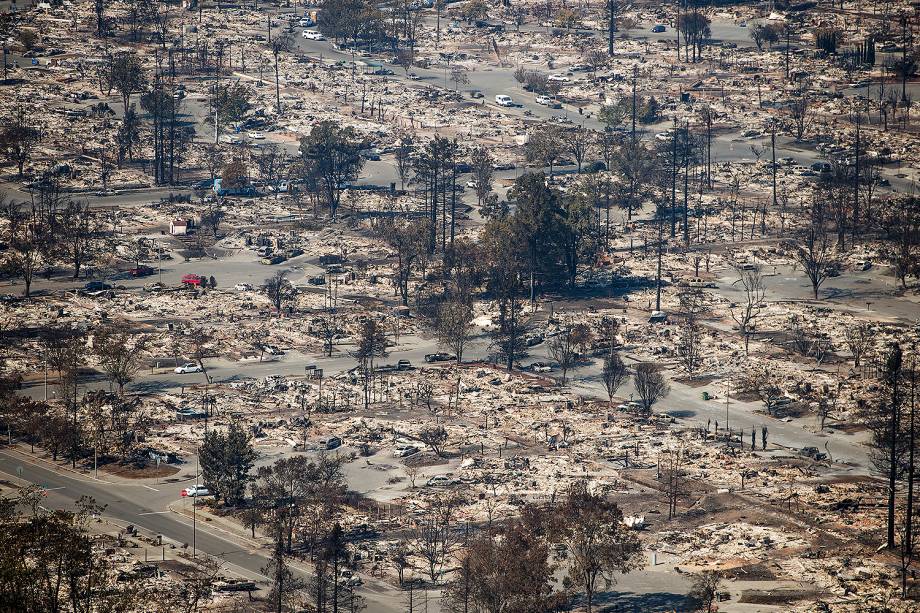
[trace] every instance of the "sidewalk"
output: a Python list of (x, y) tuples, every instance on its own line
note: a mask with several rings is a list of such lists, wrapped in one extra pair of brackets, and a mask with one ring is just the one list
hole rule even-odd
[(112, 485), (127, 485), (149, 487), (159, 485), (180, 483), (191, 480), (193, 476), (189, 478), (181, 478), (182, 469), (173, 476), (157, 478), (149, 477), (134, 479), (111, 474), (100, 470), (95, 476), (92, 469), (78, 465), (75, 469), (68, 460), (62, 459), (54, 462), (42, 448), (37, 447), (34, 453), (26, 449), (27, 445), (16, 441), (10, 446), (2, 446), (5, 451), (21, 458), (24, 462), (39, 465), (58, 472), (68, 472), (87, 481)]

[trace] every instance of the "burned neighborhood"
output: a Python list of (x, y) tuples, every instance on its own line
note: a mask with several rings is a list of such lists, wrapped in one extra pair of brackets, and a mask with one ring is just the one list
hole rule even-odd
[(59, 612), (537, 613), (542, 612), (904, 612), (920, 610), (920, 412), (920, 191), (920, 125), (912, 101), (920, 92), (920, 3), (915, 1), (627, 2), (620, 0), (346, 0), (231, 2), (196, 0), (2, 0), (3, 65), (0, 100), (0, 611)]

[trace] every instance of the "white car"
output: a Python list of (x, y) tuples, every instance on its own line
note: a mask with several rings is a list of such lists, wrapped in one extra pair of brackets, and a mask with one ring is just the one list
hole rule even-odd
[(175, 368), (174, 371), (177, 374), (187, 374), (201, 372), (202, 370), (201, 366), (195, 363), (187, 363)]
[(500, 106), (506, 107), (510, 107), (514, 105), (514, 103), (511, 97), (506, 95), (495, 95), (495, 102)]
[(261, 140), (265, 139), (265, 135), (261, 132), (250, 132), (248, 137), (254, 140)]
[(203, 485), (195, 485), (186, 488), (182, 490), (181, 495), (184, 497), (189, 497), (210, 496), (211, 494), (209, 490)]
[(457, 480), (447, 475), (435, 475), (428, 479), (427, 485), (436, 487), (441, 486), (449, 486), (458, 483)]
[(300, 22), (299, 23), (300, 27), (304, 28), (311, 27), (315, 25), (314, 21), (310, 18), (303, 18), (298, 21)]
[(563, 83), (567, 83), (571, 80), (566, 75), (562, 74), (553, 74), (548, 77), (548, 81), (551, 81)]
[(235, 291), (251, 291), (253, 290), (253, 286), (251, 284), (247, 283), (239, 283), (234, 286)]
[(394, 457), (407, 457), (416, 454), (419, 450), (416, 446), (412, 445), (397, 445), (394, 449), (393, 453)]
[(537, 104), (545, 105), (549, 105), (553, 103), (553, 99), (551, 97), (544, 95), (538, 95), (535, 100)]
[(325, 36), (321, 33), (317, 31), (308, 30), (304, 30), (302, 33), (303, 38), (310, 40), (318, 41), (322, 41), (326, 40)]

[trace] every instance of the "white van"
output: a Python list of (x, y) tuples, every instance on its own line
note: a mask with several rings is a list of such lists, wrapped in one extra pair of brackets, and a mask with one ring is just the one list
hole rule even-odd
[(513, 101), (511, 97), (506, 95), (495, 95), (495, 101), (499, 106), (510, 107), (514, 105)]
[(317, 31), (308, 30), (304, 30), (302, 33), (303, 38), (310, 40), (321, 41), (326, 40), (324, 35)]

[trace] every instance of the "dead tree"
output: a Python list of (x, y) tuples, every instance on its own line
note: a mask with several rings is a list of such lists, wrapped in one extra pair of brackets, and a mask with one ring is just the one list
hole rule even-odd
[(562, 383), (565, 384), (567, 372), (577, 363), (578, 356), (577, 349), (577, 340), (573, 330), (573, 326), (567, 324), (562, 327), (557, 335), (551, 338), (548, 344), (548, 351), (553, 360), (558, 364), (562, 372)]
[(739, 279), (744, 295), (744, 299), (737, 308), (731, 310), (732, 317), (739, 327), (740, 332), (743, 336), (745, 352), (749, 352), (749, 342), (756, 330), (756, 322), (764, 306), (765, 288), (762, 271), (759, 265), (750, 270), (745, 270), (740, 267), (736, 269), (739, 275)]
[(801, 234), (798, 239), (791, 247), (795, 260), (800, 264), (812, 284), (814, 299), (818, 300), (818, 293), (821, 286), (838, 266), (838, 259), (829, 240), (827, 231), (820, 219), (820, 214), (816, 214), (810, 224)]
[(636, 365), (633, 377), (633, 383), (640, 400), (643, 415), (650, 415), (652, 407), (658, 400), (668, 395), (670, 391), (670, 387), (660, 370), (658, 365), (651, 363), (641, 363)]
[(685, 459), (685, 453), (682, 446), (675, 449), (671, 449), (664, 452), (660, 460), (660, 478), (668, 506), (668, 520), (672, 519), (677, 513), (677, 505), (680, 498), (686, 494), (685, 487), (685, 476), (683, 467)]
[(602, 373), (602, 378), (607, 392), (610, 405), (612, 405), (612, 399), (616, 392), (628, 378), (628, 370), (620, 357), (617, 353), (613, 352), (605, 358)]
[(871, 333), (871, 328), (867, 322), (859, 322), (846, 327), (844, 332), (847, 345), (853, 357), (854, 363), (854, 367), (858, 368), (862, 358), (869, 350), (873, 343), (874, 339)]

